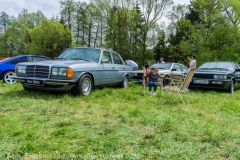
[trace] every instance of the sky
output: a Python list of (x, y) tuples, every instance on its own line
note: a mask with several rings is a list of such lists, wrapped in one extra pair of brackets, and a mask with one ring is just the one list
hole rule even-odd
[[(60, 9), (60, 7), (59, 0), (0, 0), (0, 12), (4, 11), (5, 12), (10, 16), (18, 17), (18, 15), (23, 9), (23, 8), (28, 10), (29, 13), (36, 12), (38, 10), (42, 11), (45, 16), (49, 19), (53, 17), (53, 16), (56, 17), (56, 15), (59, 15)], [(180, 4), (189, 4), (190, 2), (190, 0), (173, 0), (175, 5)], [(88, 0), (82, 0), (82, 2), (88, 2)]]

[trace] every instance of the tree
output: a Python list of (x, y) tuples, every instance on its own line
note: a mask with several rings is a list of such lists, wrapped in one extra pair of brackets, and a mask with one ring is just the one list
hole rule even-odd
[(140, 5), (142, 9), (143, 17), (144, 22), (142, 28), (142, 65), (144, 65), (145, 55), (146, 47), (147, 35), (151, 28), (153, 28), (156, 24), (157, 22), (170, 7), (173, 3), (172, 0), (140, 0)]
[(28, 53), (33, 54), (39, 54), (47, 56), (51, 58), (53, 58), (57, 56), (62, 50), (70, 46), (71, 42), (71, 32), (68, 27), (64, 27), (62, 24), (57, 21), (52, 22), (52, 21), (45, 19), (44, 19), (41, 26), (37, 27), (36, 27), (32, 30), (30, 35), (32, 40), (31, 44), (28, 47)]
[(8, 48), (8, 52), (10, 56), (13, 56), (15, 54), (26, 54), (27, 52), (26, 48), (31, 41), (30, 33), (33, 28), (41, 24), (41, 22), (44, 17), (44, 16), (41, 11), (39, 11), (36, 13), (28, 13), (28, 11), (27, 9), (23, 9), (21, 13), (19, 15), (17, 19), (14, 19), (12, 23), (7, 28), (5, 32), (5, 36), (7, 40)]
[(63, 25), (66, 25), (71, 31), (72, 29), (73, 15), (75, 11), (75, 6), (76, 4), (74, 0), (62, 0), (60, 1), (61, 11), (60, 9), (61, 20), (63, 23)]

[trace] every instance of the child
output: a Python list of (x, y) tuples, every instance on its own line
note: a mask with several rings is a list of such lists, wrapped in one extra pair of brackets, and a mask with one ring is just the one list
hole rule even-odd
[(152, 95), (152, 91), (150, 90), (152, 90), (152, 86), (154, 86), (154, 89), (153, 96), (157, 95), (156, 94), (157, 84), (158, 86), (157, 81), (159, 77), (160, 79), (160, 75), (158, 74), (156, 68), (157, 70), (156, 66), (152, 66), (150, 67), (151, 71), (150, 73), (146, 74), (146, 72), (144, 72), (144, 76), (149, 77), (149, 84), (148, 82), (149, 88), (149, 94)]

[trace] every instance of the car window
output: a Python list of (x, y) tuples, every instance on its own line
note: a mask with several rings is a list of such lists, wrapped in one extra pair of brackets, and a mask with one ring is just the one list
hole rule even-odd
[(33, 62), (37, 61), (41, 61), (50, 60), (48, 58), (44, 57), (30, 57), (29, 56), (28, 61), (35, 61)]
[(21, 57), (23, 58), (19, 58), (9, 62), (11, 64), (16, 64), (22, 62), (28, 62), (28, 61), (27, 57)]
[(206, 69), (210, 70), (217, 69), (229, 70), (233, 70), (233, 67), (231, 63), (229, 62), (207, 62), (205, 63), (198, 68), (201, 69)]
[(173, 69), (176, 69), (176, 71), (181, 71), (181, 69), (179, 65), (175, 64), (174, 63)]
[(104, 51), (103, 54), (103, 59), (109, 59), (109, 62), (107, 63), (111, 64), (112, 62), (111, 56), (110, 52)]
[(155, 66), (159, 69), (164, 69), (169, 70), (171, 68), (172, 64), (173, 63), (156, 63), (151, 66)]
[(234, 69), (238, 69), (239, 67), (237, 64), (233, 63), (233, 65)]
[(114, 64), (119, 64), (123, 65), (123, 62), (122, 62), (120, 57), (118, 57), (120, 56), (114, 53), (112, 53), (113, 59)]
[(181, 68), (183, 72), (188, 72), (188, 68), (186, 66), (182, 65), (180, 65)]

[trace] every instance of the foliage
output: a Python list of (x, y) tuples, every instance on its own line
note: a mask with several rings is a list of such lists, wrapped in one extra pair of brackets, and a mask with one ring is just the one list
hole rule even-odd
[[(130, 83), (129, 87), (125, 89), (107, 88), (100, 88), (96, 89), (87, 97), (73, 97), (66, 93), (57, 93), (34, 91), (30, 91), (26, 92), (19, 83), (12, 85), (0, 83), (0, 113), (1, 133), (0, 137), (1, 159), (177, 159), (240, 159), (239, 135), (240, 129), (238, 124), (240, 114), (239, 103), (240, 91), (238, 90), (233, 94), (226, 93), (223, 91), (199, 90), (190, 90), (194, 102), (186, 100), (187, 105), (183, 105), (178, 95), (174, 94), (171, 102), (161, 102), (161, 91), (157, 90), (157, 97), (152, 97), (147, 95), (143, 97), (141, 85)], [(185, 99), (189, 96), (184, 96)]]
[(64, 27), (62, 24), (56, 21), (55, 22), (49, 21), (51, 20), (44, 19), (41, 26), (40, 27), (36, 27), (30, 32), (31, 42), (27, 49), (29, 54), (38, 54), (47, 56), (51, 58), (53, 58), (57, 56), (62, 50), (68, 47), (71, 43), (71, 33), (69, 29)]

